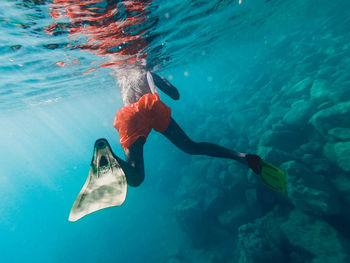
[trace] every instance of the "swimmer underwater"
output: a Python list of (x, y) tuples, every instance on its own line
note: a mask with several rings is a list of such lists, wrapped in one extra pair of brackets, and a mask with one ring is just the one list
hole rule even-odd
[[(161, 101), (157, 92), (156, 87), (174, 100), (179, 100), (180, 96), (178, 91), (170, 82), (154, 73), (146, 70), (146, 68), (141, 66), (116, 70), (114, 76), (118, 82), (124, 106), (117, 112), (114, 123), (114, 126), (118, 131), (120, 135), (120, 142), (125, 152), (126, 161), (119, 159), (118, 160), (125, 173), (128, 185), (133, 186), (139, 186), (143, 181), (145, 177), (143, 154), (143, 147), (151, 130), (154, 129), (162, 134), (179, 149), (191, 155), (205, 155), (214, 157), (231, 159), (249, 167), (255, 174), (260, 174), (265, 167), (270, 170), (275, 170), (274, 175), (281, 170), (264, 161), (257, 155), (237, 152), (215, 144), (206, 142), (195, 142), (189, 138), (186, 134), (171, 116), (171, 109)], [(268, 185), (278, 191), (284, 193), (284, 188), (279, 191), (279, 185), (271, 185), (267, 182)]]
[(273, 190), (282, 194), (287, 194), (285, 173), (277, 167), (266, 162), (257, 155), (237, 152), (215, 144), (206, 142), (195, 142), (191, 140), (171, 116), (171, 109), (160, 100), (156, 87), (174, 100), (179, 100), (180, 96), (178, 91), (170, 82), (154, 73), (147, 70), (145, 66), (134, 64), (116, 68), (111, 75), (117, 80), (124, 106), (116, 114), (113, 125), (119, 133), (121, 145), (125, 153), (125, 161), (113, 153), (109, 144), (105, 139), (96, 140), (93, 158), (88, 178), (72, 207), (69, 220), (74, 222), (86, 215), (101, 209), (108, 207), (121, 205), (126, 199), (127, 185), (135, 187), (139, 186), (145, 179), (143, 148), (152, 129), (163, 134), (166, 138), (182, 151), (192, 155), (205, 155), (214, 157), (231, 159), (249, 167), (255, 173), (259, 175), (263, 183)]
[[(135, 187), (139, 186), (145, 179), (143, 148), (152, 129), (161, 133), (177, 147), (181, 150), (192, 155), (203, 155), (234, 160), (246, 166), (259, 175), (265, 185), (282, 194), (287, 194), (285, 173), (277, 167), (264, 161), (257, 155), (237, 152), (219, 145), (207, 142), (193, 142), (171, 116), (171, 109), (161, 101), (156, 88), (175, 100), (179, 100), (180, 96), (178, 90), (164, 78), (150, 71), (146, 65), (147, 54), (143, 51), (149, 44), (141, 33), (130, 35), (130, 28), (138, 28), (138, 26), (148, 22), (149, 6), (153, 0), (135, 1), (123, 1), (123, 9), (118, 8), (119, 1), (106, 1), (106, 6), (101, 9), (100, 0), (83, 1), (79, 0), (53, 0), (50, 6), (52, 19), (68, 18), (70, 24), (69, 35), (73, 37), (80, 34), (87, 36), (87, 42), (76, 47), (100, 55), (108, 57), (108, 62), (100, 66), (113, 68), (112, 75), (118, 83), (124, 106), (117, 112), (113, 125), (119, 133), (121, 145), (125, 152), (125, 161), (113, 153), (109, 144), (106, 139), (98, 139), (95, 144), (93, 157), (88, 178), (74, 203), (69, 217), (69, 221), (75, 221), (88, 214), (107, 207), (121, 205), (126, 197), (127, 185)], [(60, 30), (58, 23), (54, 23), (45, 29), (48, 34), (53, 34)], [(119, 21), (117, 14), (121, 14), (123, 10), (124, 14)], [(118, 46), (123, 48), (116, 50), (113, 49)]]
[(124, 107), (117, 112), (113, 126), (117, 129), (120, 135), (120, 142), (125, 152), (126, 161), (118, 160), (125, 173), (128, 185), (133, 186), (139, 186), (143, 181), (145, 177), (143, 154), (143, 147), (146, 142), (148, 136), (152, 129), (162, 134), (179, 149), (191, 155), (206, 155), (215, 157), (232, 159), (250, 167), (255, 173), (259, 173), (259, 167), (260, 157), (256, 155), (251, 155), (237, 152), (212, 143), (202, 142), (195, 142), (191, 140), (171, 116), (171, 109), (161, 101), (157, 92), (156, 87), (174, 100), (179, 100), (180, 96), (178, 91), (170, 82), (154, 73), (147, 70), (141, 66), (116, 70), (114, 76), (119, 85)]

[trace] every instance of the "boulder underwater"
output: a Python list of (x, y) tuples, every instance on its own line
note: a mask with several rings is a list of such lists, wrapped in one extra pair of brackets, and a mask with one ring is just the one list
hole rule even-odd
[(284, 257), (282, 252), (276, 244), (272, 241), (267, 233), (262, 229), (254, 224), (247, 224), (240, 227), (239, 230), (237, 250), (238, 252), (238, 263), (254, 263), (277, 262), (284, 262)]
[(279, 166), (283, 163), (288, 161), (294, 159), (292, 155), (289, 153), (285, 151), (280, 150), (270, 146), (259, 146), (257, 152), (258, 155), (265, 160), (267, 160), (277, 166)]
[(346, 141), (350, 141), (350, 128), (333, 128), (328, 131), (328, 134), (334, 137), (334, 139), (339, 140)]
[[(339, 130), (339, 128), (346, 128), (346, 129), (350, 128), (350, 123), (349, 119), (350, 113), (350, 101), (346, 101), (348, 102), (343, 102), (321, 110), (316, 113), (311, 117), (309, 121), (322, 136), (327, 139), (331, 139), (334, 137), (334, 133), (338, 137), (340, 132), (343, 133), (341, 136), (344, 136), (344, 132), (344, 130)], [(338, 128), (337, 131), (333, 129)], [(345, 131), (345, 135), (347, 137), (346, 132)]]
[(286, 152), (291, 152), (296, 149), (300, 145), (306, 143), (307, 138), (304, 136), (300, 136), (300, 132), (291, 131), (291, 130), (286, 129), (284, 130), (267, 130), (261, 137), (259, 143), (259, 147), (264, 146), (266, 146), (273, 147)]
[(290, 245), (294, 247), (308, 252), (312, 257), (310, 261), (304, 261), (302, 262), (321, 263), (327, 263), (331, 262), (344, 263), (349, 262), (349, 255), (346, 249), (348, 244), (344, 244), (337, 231), (328, 223), (315, 217), (310, 216), (297, 209), (296, 209), (291, 212), (287, 221), (281, 225), (281, 228)]
[(204, 182), (197, 182), (192, 193), (187, 194), (182, 202), (175, 207), (175, 211), (180, 227), (189, 234), (190, 239), (195, 247), (209, 246), (212, 245), (217, 236), (216, 229), (219, 223), (216, 216), (220, 210), (223, 202), (223, 193), (219, 189)]
[(288, 260), (283, 250), (283, 246), (284, 242), (281, 229), (280, 228), (281, 224), (286, 220), (283, 209), (279, 206), (277, 206), (262, 217), (257, 219), (250, 223), (248, 223), (239, 227), (237, 245), (235, 249), (235, 254), (233, 262), (244, 263), (254, 263), (277, 262), (287, 262)]
[(292, 128), (297, 128), (304, 127), (305, 125), (316, 109), (316, 104), (314, 101), (301, 99), (293, 103), (290, 108), (288, 112), (284, 115), (283, 119), (283, 123), (289, 127)]
[(350, 172), (350, 141), (345, 142), (329, 143), (328, 143), (324, 145), (323, 152), (324, 155), (327, 159), (335, 164), (341, 169), (346, 172)]
[(330, 186), (323, 176), (314, 173), (308, 168), (300, 162), (294, 160), (282, 164), (281, 167), (287, 174), (288, 198), (295, 207), (303, 211), (319, 216), (325, 216), (338, 214), (340, 212), (339, 201), (335, 192)]
[(231, 262), (246, 263), (283, 262), (308, 263), (327, 263), (331, 262), (344, 263), (349, 262), (349, 253), (347, 252), (348, 244), (335, 228), (325, 221), (314, 216), (306, 214), (298, 209), (290, 210), (277, 206), (264, 216), (255, 220), (254, 222), (243, 225), (239, 229), (237, 246), (235, 252), (235, 261)]

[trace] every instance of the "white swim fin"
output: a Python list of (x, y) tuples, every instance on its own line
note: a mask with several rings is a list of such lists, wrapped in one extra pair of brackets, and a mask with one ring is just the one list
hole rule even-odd
[(114, 155), (107, 140), (105, 139), (100, 139), (95, 142), (93, 159), (91, 163), (90, 171), (87, 179), (83, 187), (74, 203), (69, 216), (69, 221), (76, 221), (88, 214), (112, 206), (120, 206), (125, 201), (127, 190), (127, 184), (125, 174)]

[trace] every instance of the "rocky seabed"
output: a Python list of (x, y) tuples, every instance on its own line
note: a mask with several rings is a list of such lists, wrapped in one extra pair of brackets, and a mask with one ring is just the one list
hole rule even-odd
[[(257, 176), (238, 164), (229, 161), (197, 157), (188, 165), (182, 168), (182, 180), (177, 193), (180, 202), (175, 211), (179, 224), (191, 240), (193, 248), (179, 251), (169, 262), (230, 262), (247, 263), (272, 262), (341, 263), (350, 262), (350, 87), (350, 56), (349, 45), (345, 40), (345, 36), (334, 35), (330, 32), (322, 32), (318, 35), (311, 35), (301, 38), (296, 35), (282, 36), (271, 45), (270, 52), (262, 57), (250, 75), (230, 80), (225, 90), (217, 86), (217, 97), (212, 99), (212, 108), (208, 110), (206, 104), (200, 105), (193, 121), (203, 120), (201, 128), (197, 129), (196, 137), (209, 141), (213, 141), (237, 150), (255, 152), (268, 161), (281, 167), (287, 173), (288, 189), (288, 196), (284, 197), (265, 188)], [(189, 170), (197, 172), (189, 179), (186, 174)], [(220, 114), (207, 114), (214, 108)], [(217, 131), (214, 135), (209, 132), (214, 126)]]

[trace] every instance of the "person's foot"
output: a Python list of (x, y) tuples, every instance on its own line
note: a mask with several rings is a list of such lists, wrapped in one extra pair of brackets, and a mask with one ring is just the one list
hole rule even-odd
[(257, 155), (250, 154), (246, 154), (245, 158), (247, 159), (248, 165), (254, 172), (254, 173), (259, 174), (260, 174), (261, 170), (260, 172), (259, 164), (261, 160), (261, 158)]

